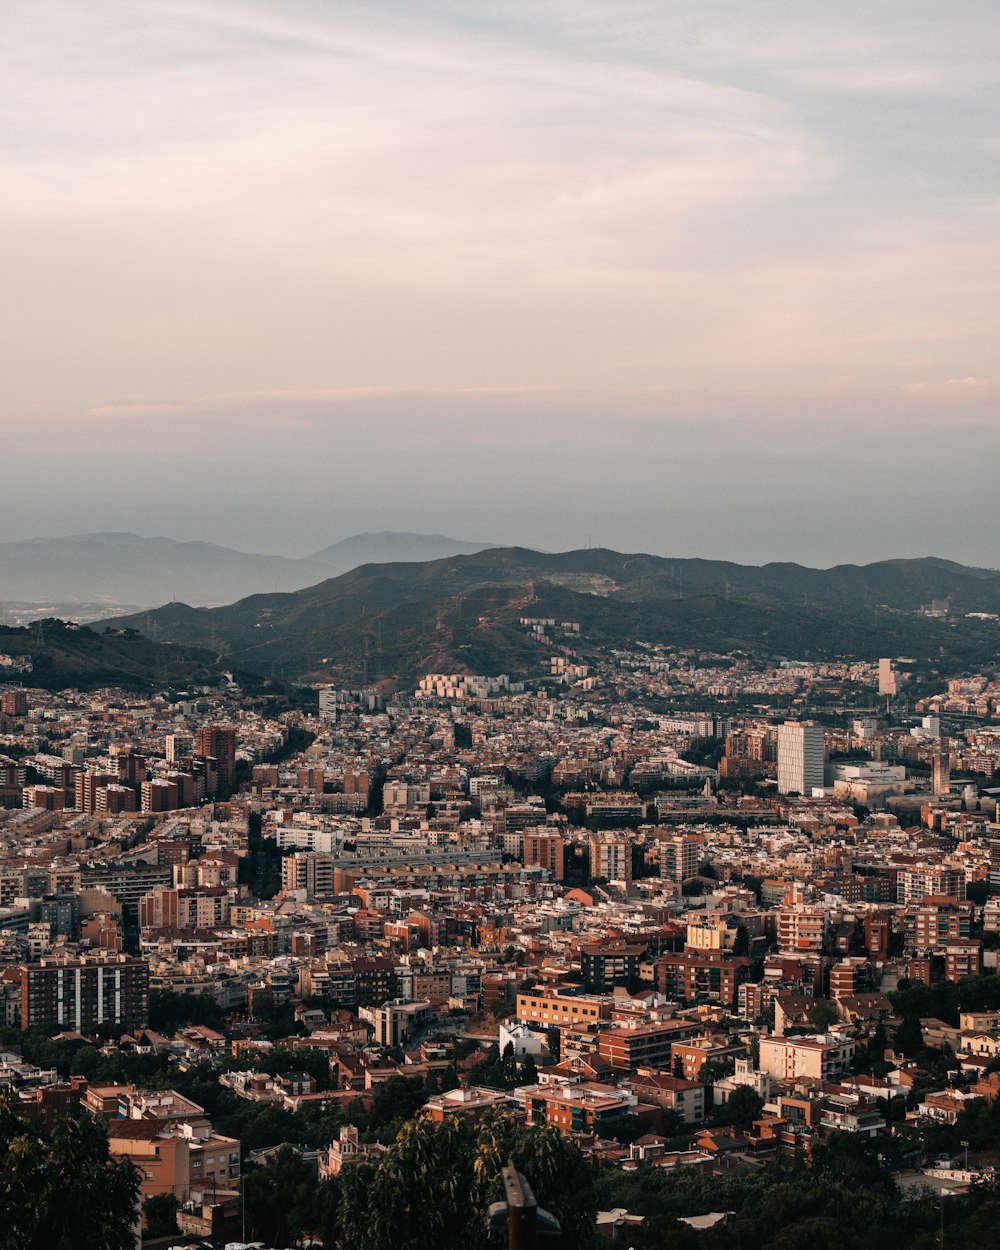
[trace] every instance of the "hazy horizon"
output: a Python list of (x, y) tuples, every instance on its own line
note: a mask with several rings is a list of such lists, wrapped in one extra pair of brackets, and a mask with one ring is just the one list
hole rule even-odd
[(0, 253), (4, 261), (1, 540), (123, 530), (296, 557), (362, 531), (408, 531), (555, 551), (590, 546), (757, 563), (786, 559), (818, 567), (928, 554), (994, 568), (1000, 561), (992, 526), (1000, 436), (996, 52), (1000, 13), (994, 4), (858, 3), (808, 10), (791, 3), (675, 5), (581, 0), (496, 5), (264, 3), (260, 0), (44, 0), (0, 14), (0, 99), (11, 123), (0, 157)]
[[(264, 550), (201, 538), (183, 538), (161, 533), (138, 534), (133, 531), (95, 531), (72, 534), (39, 534), (12, 540), (0, 539), (0, 544), (40, 541), (52, 541), (113, 536), (133, 535), (143, 541), (163, 540), (181, 543), (202, 543), (247, 555), (262, 555), (306, 562), (316, 552), (356, 538), (386, 534), (417, 539), (434, 537), (479, 545), (482, 550), (494, 548), (520, 548), (553, 555), (592, 548), (615, 550), (624, 555), (650, 555), (673, 559), (698, 559), (733, 562), (748, 565), (765, 565), (771, 563), (795, 563), (824, 570), (840, 565), (877, 563), (889, 559), (940, 559), (975, 568), (984, 567), (994, 569), (993, 565), (978, 565), (973, 561), (955, 555), (933, 550), (918, 550), (854, 560), (846, 559), (810, 565), (809, 561), (755, 560), (737, 560), (724, 554), (683, 553), (670, 549), (656, 550), (647, 547), (617, 548), (605, 543), (589, 541), (571, 547), (553, 548), (526, 541), (499, 543), (488, 540), (471, 539), (459, 534), (432, 534), (416, 531), (366, 531), (337, 537), (330, 542), (307, 550)], [(427, 559), (443, 558), (428, 555)]]

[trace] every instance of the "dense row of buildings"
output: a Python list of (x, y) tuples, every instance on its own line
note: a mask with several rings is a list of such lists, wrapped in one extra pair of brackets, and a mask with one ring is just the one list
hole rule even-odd
[[(235, 690), (171, 698), (8, 688), (0, 698), (0, 1020), (162, 1053), (173, 1061), (245, 1054), (247, 1067), (224, 1074), (237, 1097), (291, 1110), (363, 1097), (390, 1075), (449, 1076), (450, 1087), (429, 1098), (425, 1112), (436, 1119), (505, 1110), (528, 1123), (552, 1122), (590, 1153), (619, 1163), (758, 1168), (776, 1153), (801, 1153), (831, 1133), (887, 1133), (884, 1099), (919, 1091), (918, 1115), (952, 1114), (956, 1090), (927, 1090), (891, 1042), (898, 1024), (888, 994), (903, 980), (934, 985), (992, 972), (1000, 939), (1000, 838), (995, 795), (982, 778), (953, 779), (970, 750), (982, 761), (993, 740), (987, 721), (949, 733), (943, 706), (914, 717), (853, 707), (825, 726), (789, 706), (807, 690), (875, 690), (875, 666), (726, 667), (647, 649), (577, 671), (572, 631), (542, 622), (541, 641), (558, 640), (564, 657), (542, 685), (432, 674), (413, 698), (324, 689), (316, 711), (246, 703)], [(9, 1056), (9, 1083), (38, 1117), (74, 1098), (107, 1116), (113, 1150), (137, 1161), (145, 1193), (178, 1192), (195, 1208), (231, 1214), (240, 1145), (217, 1137), (202, 1110), (175, 1095), (69, 1085), (66, 1074), (35, 1074)], [(209, 996), (228, 1026), (161, 1037), (149, 1028), (149, 996), (163, 990)], [(261, 1073), (263, 1021), (288, 1018), (287, 1047), (325, 1056), (326, 1089), (297, 1072)], [(967, 1020), (947, 1041), (987, 1096), (990, 1059), (1000, 1052), (1000, 1019)], [(650, 713), (643, 689), (727, 696), (741, 681), (751, 711)], [(476, 1064), (492, 1041), (533, 1065), (529, 1080), (491, 1089), (475, 1081)], [(747, 1087), (761, 1100), (754, 1128), (737, 1134), (714, 1122), (732, 1092)], [(349, 1127), (320, 1156), (330, 1175), (368, 1151)], [(855, 1074), (856, 1058), (876, 1048), (887, 1071), (881, 1083)]]

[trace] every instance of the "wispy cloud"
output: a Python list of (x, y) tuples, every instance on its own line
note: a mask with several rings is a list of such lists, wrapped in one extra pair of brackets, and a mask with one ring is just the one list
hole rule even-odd
[[(0, 420), (22, 441), (27, 415), (47, 436), (74, 440), (74, 468), (145, 446), (150, 464), (171, 462), (170, 436), (240, 457), (239, 430), (276, 449), (241, 467), (246, 481), (266, 482), (273, 465), (308, 454), (309, 439), (332, 457), (352, 431), (351, 465), (386, 465), (376, 438), (407, 453), (394, 489), (419, 504), (421, 475), (433, 461), (412, 432), (423, 429), (458, 477), (473, 472), (502, 504), (510, 491), (481, 476), (506, 436), (568, 464), (574, 436), (603, 450), (586, 468), (625, 479), (634, 460), (606, 431), (619, 428), (662, 449), (703, 425), (716, 445), (772, 440), (767, 454), (791, 465), (793, 428), (821, 447), (834, 427), (944, 430), (962, 412), (986, 429), (995, 399), (991, 379), (1000, 314), (997, 176), (983, 153), (998, 133), (992, 66), (997, 7), (979, 0), (960, 6), (845, 3), (808, 9), (773, 0), (666, 6), (653, 0), (512, 0), (504, 5), (307, 3), (254, 0), (40, 0), (0, 8), (0, 262), (4, 275), (0, 336), (7, 358)], [(540, 469), (535, 506), (545, 508)]]

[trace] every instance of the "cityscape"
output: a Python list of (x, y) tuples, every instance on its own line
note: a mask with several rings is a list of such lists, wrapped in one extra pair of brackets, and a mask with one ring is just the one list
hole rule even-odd
[(532, 1177), (577, 1245), (598, 1238), (674, 1245), (675, 1229), (713, 1227), (734, 1187), (800, 1166), (810, 1178), (849, 1159), (886, 1172), (914, 1220), (928, 1216), (923, 1189), (956, 1202), (993, 1184), (994, 1108), (1000, 1087), (1000, 674), (990, 669), (940, 681), (907, 658), (778, 662), (652, 645), (587, 652), (580, 622), (522, 617), (539, 653), (535, 675), (427, 673), (410, 689), (313, 685), (249, 694), (230, 677), (198, 689), (39, 689), (11, 654), (0, 696), (0, 1076), (11, 1108), (42, 1136), (67, 1112), (89, 1113), (106, 1127), (110, 1163), (126, 1162), (138, 1178), (145, 1243), (381, 1244), (370, 1194), (421, 1133), (458, 1133), (475, 1149), (488, 1134), (552, 1133), (561, 1145), (557, 1172), (582, 1173), (566, 1193)]
[(1000, 1215), (1000, 559), (995, 521), (1000, 430), (996, 4), (620, 1), (40, 0), (0, 7), (0, 252), (3, 256), (0, 486), (0, 1250), (994, 1250)]

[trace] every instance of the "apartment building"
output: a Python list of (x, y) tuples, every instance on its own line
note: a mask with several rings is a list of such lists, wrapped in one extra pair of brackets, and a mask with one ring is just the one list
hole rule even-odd
[(595, 878), (629, 883), (632, 879), (632, 842), (627, 836), (604, 833), (596, 833), (591, 835), (589, 842), (591, 876)]
[(228, 925), (231, 902), (228, 891), (224, 886), (153, 891), (140, 900), (139, 909), (140, 926), (144, 929), (198, 930)]
[(610, 998), (586, 996), (562, 995), (555, 993), (547, 994), (543, 991), (535, 991), (528, 993), (518, 993), (516, 1001), (516, 1015), (519, 1020), (536, 1028), (545, 1028), (552, 1025), (558, 1026), (593, 1023), (610, 1020), (612, 1003)]
[(974, 939), (955, 939), (945, 943), (943, 952), (945, 967), (945, 981), (955, 982), (968, 978), (981, 976), (983, 963), (981, 942)]
[(801, 1078), (830, 1081), (849, 1073), (857, 1045), (853, 1039), (841, 1034), (825, 1034), (812, 1037), (761, 1037), (759, 1044), (758, 1069), (779, 1080), (793, 1080)]
[(961, 902), (953, 896), (924, 897), (905, 909), (902, 917), (907, 946), (913, 950), (943, 953), (945, 946), (950, 942), (967, 939), (971, 937), (974, 906), (971, 902)]
[(807, 796), (811, 795), (813, 790), (824, 786), (825, 761), (825, 744), (823, 727), (812, 723), (787, 721), (778, 728), (777, 761), (778, 791), (782, 794), (796, 793)]
[(705, 1087), (701, 1082), (676, 1076), (670, 1073), (648, 1069), (641, 1069), (630, 1081), (632, 1090), (641, 1102), (654, 1105), (677, 1113), (689, 1124), (704, 1122), (705, 1114)]
[(828, 914), (825, 908), (796, 904), (780, 909), (777, 919), (777, 931), (779, 950), (784, 954), (821, 954), (828, 923)]
[(598, 993), (609, 991), (614, 985), (624, 985), (639, 978), (640, 965), (646, 952), (643, 946), (615, 940), (603, 940), (595, 942), (582, 944), (580, 948), (581, 966), (581, 976), (587, 988)]
[(148, 1011), (149, 966), (145, 960), (110, 952), (103, 952), (76, 956), (50, 955), (20, 968), (21, 1028), (57, 1026), (81, 1032), (89, 1032), (100, 1027), (130, 1030), (146, 1027)]
[(531, 1125), (554, 1124), (563, 1136), (599, 1131), (603, 1121), (619, 1118), (629, 1113), (630, 1099), (609, 1086), (583, 1083), (574, 1085), (537, 1085), (518, 1092), (523, 1094), (527, 1123)]
[(196, 751), (198, 755), (216, 761), (218, 787), (228, 793), (233, 788), (235, 780), (235, 762), (237, 735), (235, 727), (224, 725), (203, 726), (198, 730), (196, 742)]
[(717, 1037), (703, 1037), (672, 1043), (668, 1066), (671, 1071), (689, 1081), (702, 1080), (702, 1069), (707, 1065), (711, 1065), (717, 1071), (727, 1072), (733, 1070), (736, 1060), (746, 1055), (746, 1048), (742, 1043), (731, 1044)]
[(904, 904), (914, 902), (929, 896), (950, 896), (960, 901), (964, 901), (966, 897), (966, 875), (963, 870), (949, 867), (939, 863), (915, 865), (901, 869), (897, 876), (897, 902)]
[(747, 956), (733, 956), (721, 951), (698, 951), (663, 954), (656, 962), (657, 988), (670, 999), (681, 999), (693, 1002), (712, 1002), (727, 1006), (735, 1006), (740, 985), (748, 977), (751, 961)]
[(526, 830), (523, 835), (522, 863), (526, 866), (537, 865), (548, 870), (555, 881), (561, 881), (564, 876), (564, 840), (559, 834), (530, 831)]
[(689, 1026), (683, 1022), (666, 1021), (659, 1023), (652, 1023), (613, 1028), (602, 1031), (598, 1036), (597, 1052), (617, 1071), (629, 1072), (641, 1067), (669, 1069), (671, 1065), (671, 1048), (678, 1038), (689, 1033)]
[(657, 847), (659, 854), (659, 869), (661, 877), (679, 884), (697, 875), (705, 845), (703, 836), (699, 834), (682, 833), (663, 838), (657, 838)]

